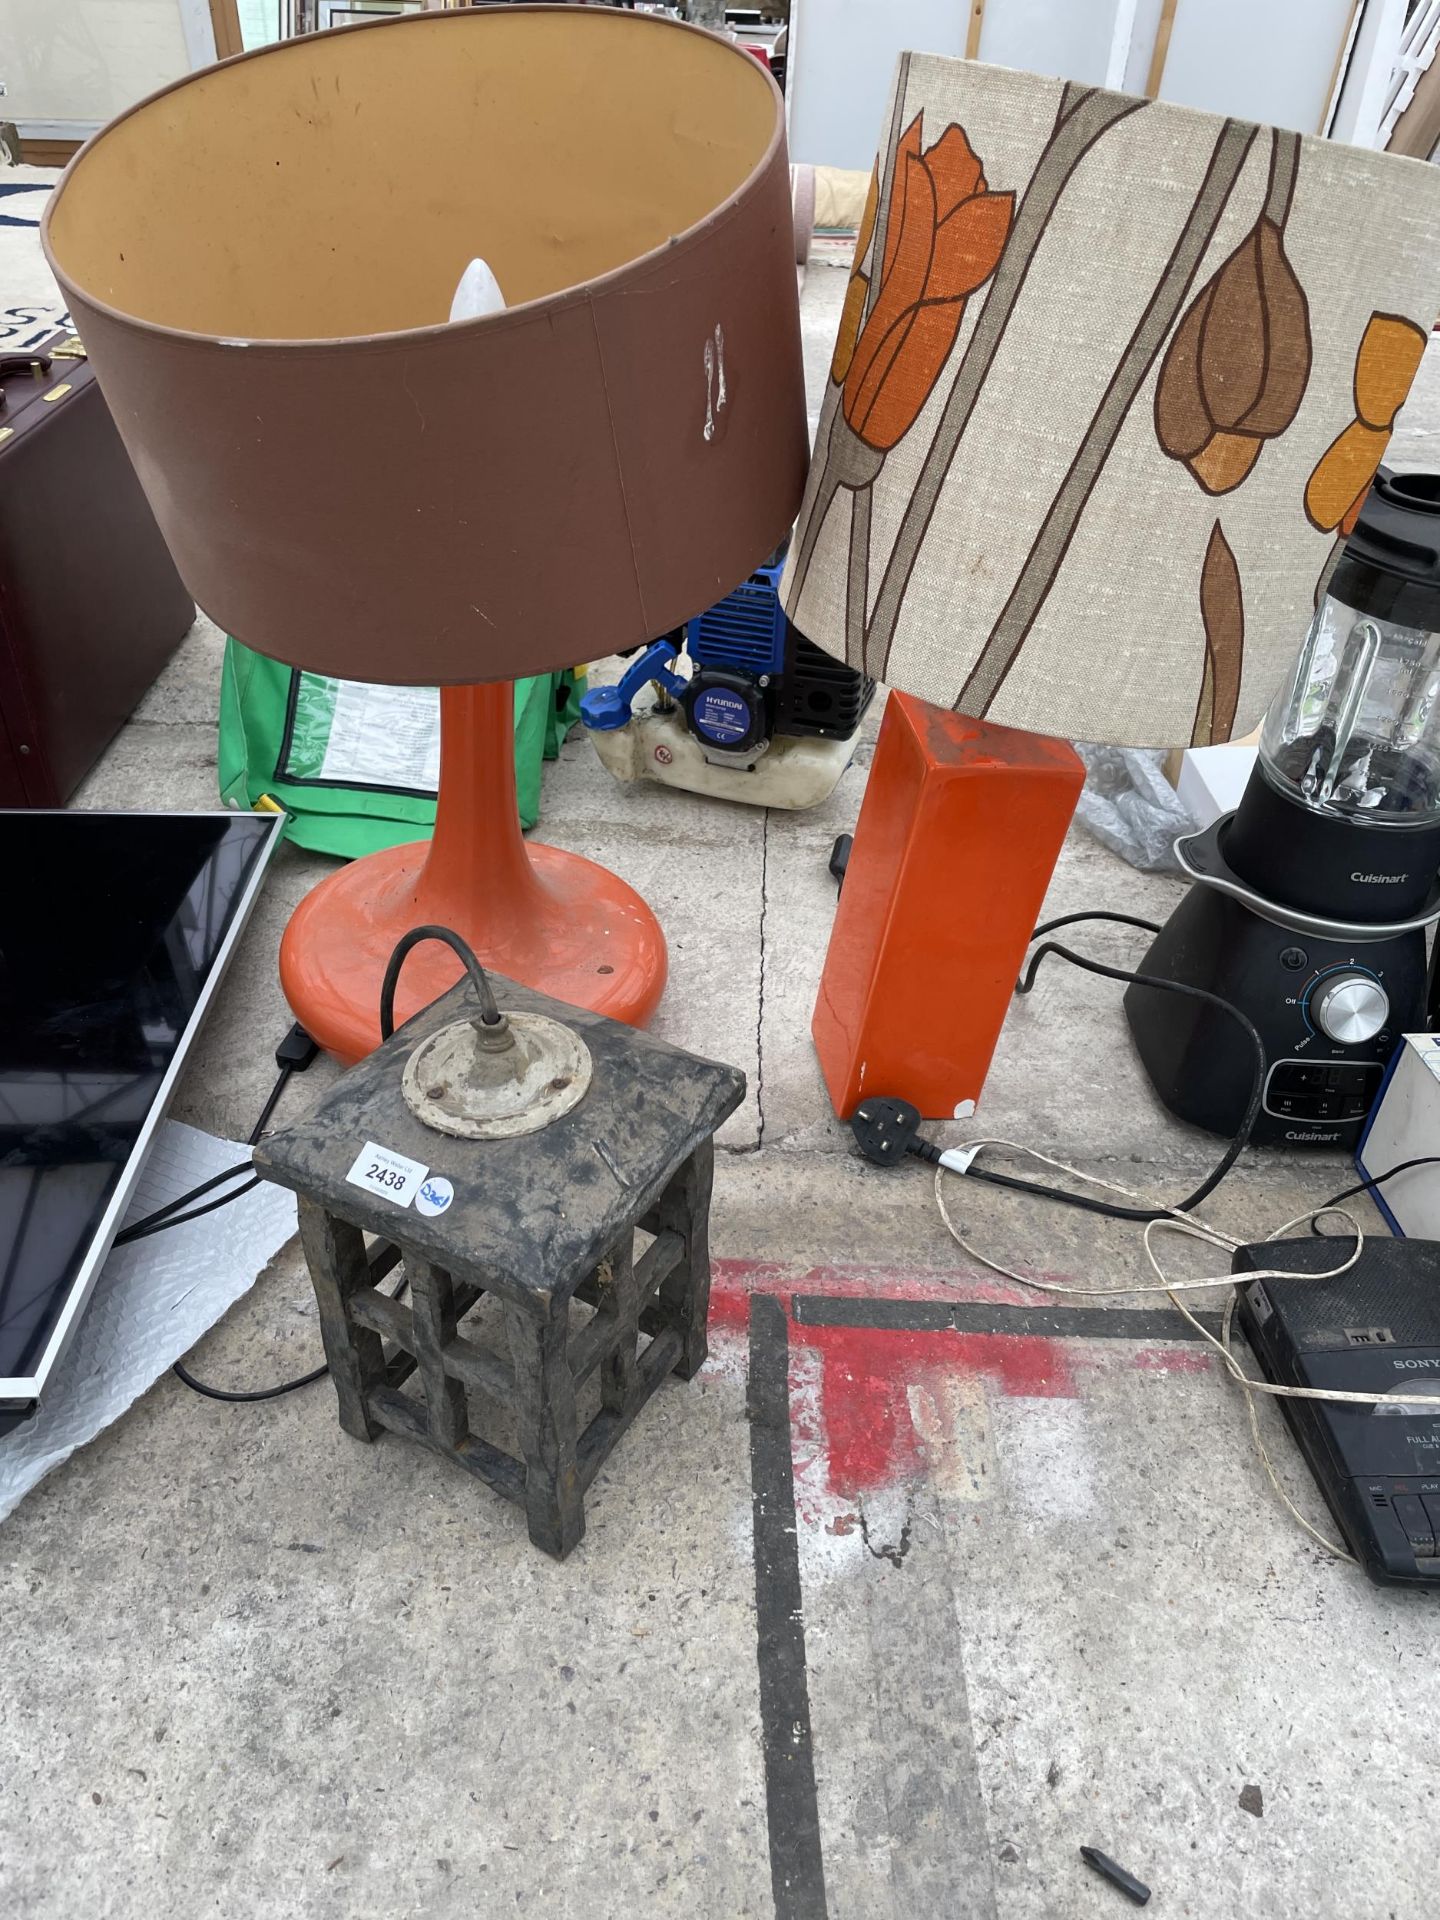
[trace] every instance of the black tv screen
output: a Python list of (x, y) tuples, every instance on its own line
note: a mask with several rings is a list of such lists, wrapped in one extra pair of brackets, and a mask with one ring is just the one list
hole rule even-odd
[(261, 815), (0, 811), (0, 1388), (0, 1431), (29, 1413), (78, 1323), (188, 1049), (210, 1002), (278, 839), (279, 818)]

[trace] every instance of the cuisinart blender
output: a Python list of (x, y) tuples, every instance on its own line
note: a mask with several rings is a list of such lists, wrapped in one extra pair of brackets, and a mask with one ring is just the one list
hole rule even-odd
[[(1424, 931), (1440, 910), (1440, 474), (1393, 475), (1382, 469), (1323, 595), (1290, 679), (1265, 719), (1257, 763), (1237, 811), (1175, 845), (1183, 868), (1196, 883), (1155, 940), (1140, 970), (1218, 994), (1249, 1015), (1267, 1053), (1263, 1106), (1251, 1137), (1257, 1142), (1352, 1146), (1401, 1034), (1428, 1027)], [(1176, 1116), (1227, 1136), (1239, 1129), (1254, 1081), (1254, 1051), (1236, 1021), (1204, 1002), (1134, 984), (1125, 995), (1126, 1012), (1140, 1056), (1162, 1100)]]

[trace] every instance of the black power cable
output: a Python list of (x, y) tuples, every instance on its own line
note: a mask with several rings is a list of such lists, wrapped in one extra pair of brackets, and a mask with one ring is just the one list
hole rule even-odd
[[(236, 1200), (259, 1185), (259, 1176), (254, 1174), (252, 1161), (245, 1161), (220, 1172), (118, 1232), (112, 1244), (125, 1245), (198, 1218)], [(319, 1046), (299, 1024), (295, 1023), (277, 1048), (275, 1058), (279, 1073), (246, 1142), (255, 1146), (267, 1126), (294, 1072), (304, 1072), (318, 1055)], [(244, 1176), (244, 1184), (190, 1212), (182, 1211), (229, 1181)]]
[[(250, 1403), (277, 1399), (328, 1376), (328, 1363), (324, 1363), (302, 1375), (270, 1387), (252, 1390), (232, 1390), (219, 1388), (197, 1379), (180, 1361), (173, 1363), (172, 1371), (189, 1389), (209, 1399), (227, 1403)], [(310, 1041), (311, 1054), (304, 1062), (282, 1061), (280, 1074), (249, 1138), (252, 1145), (258, 1141), (294, 1071), (303, 1071), (319, 1050)], [(190, 1213), (162, 1219), (167, 1207), (148, 1217), (157, 1224), (146, 1226), (145, 1232), (156, 1232), (194, 1219), (241, 1196), (260, 1184), (259, 1176), (253, 1176), (245, 1184), (213, 1202)], [(238, 1172), (248, 1170), (248, 1162), (205, 1183), (208, 1188)], [(198, 1196), (204, 1189), (199, 1187), (169, 1206), (179, 1206)], [(406, 1283), (404, 1274), (390, 1296), (397, 1299), (403, 1293)], [(290, 1037), (304, 1031), (297, 1026)]]
[[(1332, 1208), (1362, 1193), (1373, 1193), (1388, 1180), (1400, 1174), (1422, 1166), (1440, 1164), (1440, 1155), (1424, 1155), (1407, 1160), (1374, 1176), (1368, 1177), (1342, 1190), (1325, 1203), (1325, 1209)], [(1312, 1221), (1312, 1232), (1319, 1237), (1343, 1238), (1354, 1237), (1347, 1235), (1328, 1235), (1321, 1229), (1318, 1218)]]
[(1385, 1182), (1402, 1173), (1424, 1165), (1440, 1164), (1440, 1155), (1426, 1155), (1407, 1160), (1375, 1176), (1366, 1178), (1343, 1190), (1326, 1203), (1326, 1207), (1332, 1207), (1363, 1192), (1376, 1190)]
[(1250, 1042), (1256, 1060), (1249, 1101), (1239, 1127), (1209, 1176), (1189, 1195), (1168, 1208), (1130, 1208), (1034, 1183), (985, 1172), (972, 1166), (969, 1176), (984, 1178), (1114, 1218), (1143, 1222), (1162, 1218), (1175, 1211), (1189, 1212), (1202, 1203), (1225, 1178), (1248, 1143), (1262, 1105), (1266, 1063), (1263, 1041), (1253, 1023), (1237, 1005), (1207, 990), (1138, 972), (1112, 967), (1078, 954), (1054, 941), (1047, 941), (1033, 954), (1016, 990), (1018, 994), (1029, 994), (1041, 963), (1052, 953), (1085, 971), (1111, 979), (1173, 993), (1217, 1007), (1238, 1024)]
[(1098, 921), (1128, 926), (1157, 935), (1163, 930), (1159, 924), (1144, 918), (1113, 911), (1095, 910), (1076, 912), (1060, 916), (1039, 925), (1033, 930), (1029, 944), (1064, 927), (1084, 922)]
[[(135, 1224), (116, 1239), (117, 1243), (138, 1239), (200, 1218), (254, 1190), (261, 1183), (249, 1160), (218, 1174)], [(276, 1051), (277, 1078), (247, 1139), (252, 1146), (259, 1142), (294, 1073), (306, 1070), (320, 1052), (317, 1044), (297, 1022)], [(191, 1374), (181, 1361), (174, 1362), (171, 1370), (188, 1388), (206, 1398), (227, 1402), (250, 1402), (274, 1399), (318, 1380), (328, 1374), (328, 1364), (276, 1386), (254, 1390), (230, 1390), (214, 1387)], [(207, 1192), (240, 1174), (248, 1175), (241, 1185), (190, 1211), (179, 1211)]]
[[(116, 1234), (112, 1244), (123, 1246), (190, 1221), (231, 1203), (259, 1184), (251, 1162), (247, 1161), (226, 1169)], [(208, 1192), (239, 1176), (248, 1176), (241, 1185), (202, 1206), (187, 1212), (180, 1211)]]
[(265, 1131), (282, 1096), (296, 1068), (294, 1064), (288, 1061), (280, 1063), (280, 1069), (273, 1087), (248, 1138), (248, 1145), (256, 1145)]
[[(415, 946), (432, 938), (449, 946), (461, 959), (481, 1006), (481, 1018), (486, 1025), (498, 1025), (501, 1018), (487, 975), (470, 946), (450, 928), (428, 924), (411, 929), (397, 943), (389, 959), (381, 986), (379, 1018), (382, 1041), (394, 1034), (394, 996), (405, 960)], [(133, 1225), (116, 1242), (134, 1240), (197, 1219), (253, 1190), (261, 1182), (247, 1162), (225, 1171)], [(249, 1145), (257, 1143), (285, 1090), (291, 1075), (310, 1066), (319, 1048), (297, 1023), (275, 1054), (280, 1073), (249, 1136)], [(327, 1377), (328, 1363), (272, 1387), (253, 1390), (226, 1390), (201, 1382), (178, 1360), (171, 1369), (187, 1387), (206, 1398), (227, 1403), (251, 1403), (276, 1399)], [(179, 1210), (238, 1174), (250, 1174), (243, 1184), (189, 1212)], [(404, 1272), (389, 1297), (397, 1300), (406, 1289)]]
[(307, 1373), (271, 1387), (253, 1390), (232, 1390), (222, 1389), (201, 1381), (190, 1373), (180, 1360), (172, 1364), (172, 1371), (188, 1388), (205, 1398), (226, 1403), (245, 1403), (272, 1400), (314, 1383), (328, 1375), (328, 1363), (324, 1363)]
[[(1182, 995), (1220, 1008), (1242, 1028), (1255, 1054), (1255, 1069), (1250, 1096), (1241, 1124), (1216, 1166), (1198, 1188), (1171, 1207), (1133, 1208), (969, 1164), (966, 1177), (1110, 1218), (1141, 1222), (1167, 1217), (1173, 1211), (1192, 1211), (1218, 1187), (1247, 1145), (1262, 1104), (1266, 1062), (1263, 1043), (1257, 1029), (1237, 1005), (1205, 989), (1107, 965), (1078, 954), (1054, 941), (1046, 941), (1033, 955), (1015, 990), (1020, 996), (1030, 992), (1041, 964), (1051, 954), (1095, 975)], [(892, 1165), (908, 1151), (933, 1164), (941, 1161), (940, 1149), (918, 1137), (919, 1113), (907, 1102), (869, 1098), (857, 1110), (851, 1124), (861, 1151), (878, 1164)], [(1034, 928), (1032, 942), (1065, 926), (1092, 921), (1112, 922), (1157, 934), (1161, 930), (1155, 923), (1127, 914), (1097, 911), (1066, 914)]]
[(482, 1022), (488, 1026), (498, 1026), (502, 1020), (488, 977), (473, 950), (463, 938), (452, 930), (441, 925), (427, 924), (409, 930), (396, 945), (387, 964), (380, 995), (379, 1020), (382, 1042), (390, 1040), (394, 1031), (394, 998), (404, 963), (414, 946), (428, 940), (436, 940), (448, 945), (461, 960), (481, 1005)]
[[(1373, 1194), (1385, 1183), (1400, 1174), (1426, 1165), (1440, 1165), (1440, 1155), (1423, 1155), (1405, 1161), (1374, 1176), (1367, 1177), (1339, 1191), (1324, 1204), (1327, 1210), (1361, 1194)], [(1085, 921), (1105, 921), (1133, 927), (1156, 934), (1162, 931), (1158, 924), (1138, 917), (1115, 912), (1093, 911), (1064, 915), (1036, 927), (1031, 940), (1038, 939), (1065, 926)], [(1251, 1110), (1242, 1122), (1238, 1148), (1233, 1144), (1227, 1158), (1211, 1177), (1207, 1187), (1179, 1205), (1181, 1210), (1190, 1210), (1228, 1171), (1253, 1126), (1255, 1114)], [(1146, 984), (1199, 994), (1199, 989), (1180, 989), (1177, 983), (1165, 982), (1139, 975), (1125, 975), (1116, 970), (1108, 970), (1115, 977), (1128, 978)], [(1228, 1012), (1244, 1022), (1245, 1017), (1237, 1007), (1214, 996), (1205, 996), (1213, 999)], [(1028, 983), (1017, 983), (1017, 991), (1026, 991), (1033, 980), (1036, 962), (1032, 962)], [(1317, 1218), (1312, 1224), (1312, 1232), (1326, 1238)], [(1108, 971), (1095, 963), (1090, 963), (1090, 970), (1102, 973)], [(971, 1177), (986, 1177), (977, 1169), (971, 1168)], [(1086, 1205), (1084, 1197), (1076, 1197), (1076, 1204)], [(1259, 1039), (1252, 1026), (1252, 1037)]]
[[(1374, 1176), (1367, 1177), (1339, 1191), (1324, 1204), (1327, 1210), (1363, 1193), (1373, 1194), (1386, 1182), (1400, 1174), (1426, 1165), (1440, 1165), (1440, 1155), (1423, 1155), (1405, 1161)], [(1141, 918), (1114, 912), (1094, 911), (1064, 915), (1035, 928), (1032, 941), (1066, 926), (1084, 921), (1106, 921), (1134, 927), (1156, 934), (1161, 931), (1160, 925)], [(1177, 983), (1164, 982), (1139, 976), (1118, 975), (1118, 970), (1110, 970), (1118, 976), (1157, 986), (1175, 988)], [(1244, 1016), (1230, 1002), (1216, 1001), (1230, 1013), (1243, 1020)], [(1243, 1137), (1253, 1125), (1253, 1114), (1248, 1114), (1240, 1129)], [(1210, 1191), (1229, 1168), (1222, 1163), (1223, 1170), (1211, 1176)], [(1198, 1202), (1199, 1195), (1179, 1204), (1182, 1210), (1189, 1210)], [(1326, 1238), (1317, 1218), (1312, 1224), (1312, 1231)], [(1091, 970), (1105, 972), (1098, 964), (1091, 963)], [(977, 1169), (971, 1168), (971, 1177), (982, 1177)], [(1018, 991), (1028, 991), (1028, 986), (1016, 983)], [(1029, 973), (1033, 981), (1034, 966), (1033, 962)], [(1180, 989), (1195, 993), (1199, 989)]]
[[(501, 1018), (487, 975), (470, 946), (455, 931), (439, 925), (424, 925), (408, 930), (392, 951), (382, 982), (379, 1011), (382, 1041), (390, 1039), (394, 1030), (394, 998), (402, 968), (410, 950), (430, 938), (445, 943), (461, 958), (480, 1004), (485, 1025), (498, 1025)], [(183, 1383), (206, 1398), (229, 1403), (251, 1403), (275, 1399), (326, 1378), (329, 1364), (323, 1364), (305, 1374), (271, 1387), (254, 1390), (225, 1390), (200, 1381), (177, 1360), (172, 1369)], [(293, 1071), (303, 1071), (315, 1057), (319, 1049), (297, 1024), (275, 1055), (281, 1071), (249, 1138), (255, 1145), (273, 1113)], [(131, 1229), (129, 1238), (185, 1222), (232, 1201), (259, 1184), (259, 1176), (253, 1176), (244, 1185), (191, 1213), (173, 1214), (172, 1210), (198, 1197), (206, 1189), (198, 1188)], [(228, 1171), (206, 1184), (207, 1189), (247, 1169), (245, 1165)], [(403, 1273), (388, 1297), (398, 1300), (408, 1284)], [(308, 1051), (302, 1059), (295, 1056), (294, 1044), (298, 1034)]]

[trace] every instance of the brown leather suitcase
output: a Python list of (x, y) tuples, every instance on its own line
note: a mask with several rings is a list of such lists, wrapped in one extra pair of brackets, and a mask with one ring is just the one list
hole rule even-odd
[(57, 806), (66, 801), (132, 711), (193, 622), (195, 608), (176, 572), (93, 374), (84, 358), (48, 357), (57, 339), (33, 358), (0, 361), (0, 739), (0, 806)]

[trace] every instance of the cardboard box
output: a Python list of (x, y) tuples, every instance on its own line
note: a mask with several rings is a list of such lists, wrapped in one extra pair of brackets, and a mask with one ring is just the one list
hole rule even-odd
[[(1391, 1063), (1356, 1153), (1356, 1164), (1363, 1178), (1373, 1179), (1406, 1162), (1428, 1155), (1440, 1155), (1440, 1034), (1406, 1034)], [(1396, 1235), (1440, 1240), (1440, 1164), (1417, 1167), (1386, 1182), (1371, 1196)]]
[(1248, 744), (1232, 743), (1226, 745), (1188, 749), (1184, 752), (1176, 785), (1178, 797), (1193, 817), (1199, 830), (1207, 828), (1223, 815), (1237, 808), (1257, 759), (1257, 747)]

